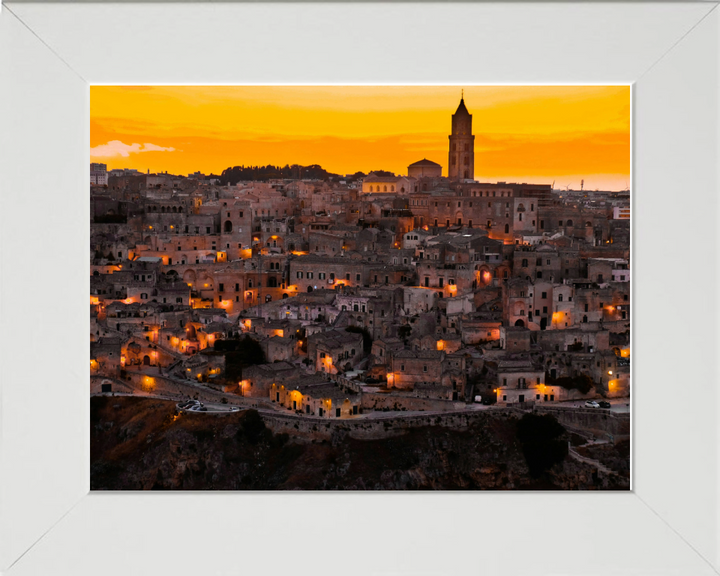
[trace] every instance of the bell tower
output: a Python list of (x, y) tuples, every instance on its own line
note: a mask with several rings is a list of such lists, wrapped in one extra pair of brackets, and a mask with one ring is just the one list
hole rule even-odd
[(474, 141), (475, 137), (472, 133), (472, 116), (468, 111), (464, 102), (464, 92), (461, 96), (461, 101), (456, 111), (452, 116), (452, 129), (449, 138), (449, 152), (448, 175), (451, 180), (457, 180), (474, 179)]

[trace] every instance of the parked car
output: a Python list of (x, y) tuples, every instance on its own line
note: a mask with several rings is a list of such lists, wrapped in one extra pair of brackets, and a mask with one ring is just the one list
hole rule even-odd
[(594, 408), (599, 408), (600, 406), (598, 403), (592, 400), (589, 400), (584, 403), (585, 407)]
[(611, 408), (611, 404), (607, 401), (603, 401), (605, 400), (599, 402), (599, 407), (602, 408), (608, 409)]

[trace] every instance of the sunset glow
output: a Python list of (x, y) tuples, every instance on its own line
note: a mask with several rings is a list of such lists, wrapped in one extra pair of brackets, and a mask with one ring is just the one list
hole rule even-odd
[(253, 86), (249, 87), (177, 86), (140, 87), (96, 86), (91, 87), (91, 162), (107, 163), (108, 169), (129, 168), (186, 175), (195, 171), (218, 174), (228, 167), (242, 165), (319, 164), (328, 171), (341, 174), (382, 169), (406, 175), (408, 164), (426, 158), (443, 165), (443, 175), (447, 175), (450, 116), (458, 106), (462, 88), (467, 107), (472, 115), (475, 138), (475, 179), (481, 181), (534, 182), (579, 189), (582, 178), (586, 189), (627, 189), (630, 179), (630, 88), (626, 86), (451, 87), (385, 86)]

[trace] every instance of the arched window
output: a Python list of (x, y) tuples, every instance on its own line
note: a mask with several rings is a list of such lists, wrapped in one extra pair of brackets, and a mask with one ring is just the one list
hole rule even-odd
[(528, 261), (527, 259), (523, 259), (522, 262), (522, 267), (527, 267), (528, 265)]
[(506, 234), (509, 233), (509, 225), (507, 224), (505, 224), (504, 230)]
[(382, 191), (387, 192), (387, 185), (384, 185), (383, 189), (385, 189)]
[(227, 233), (231, 233), (233, 228), (233, 225), (231, 221), (229, 220), (227, 220), (224, 224), (224, 232)]
[(392, 187), (391, 185), (391, 191), (394, 192), (395, 190), (394, 184)]
[(253, 283), (252, 279), (249, 279), (248, 282), (248, 288), (252, 288), (253, 287)]

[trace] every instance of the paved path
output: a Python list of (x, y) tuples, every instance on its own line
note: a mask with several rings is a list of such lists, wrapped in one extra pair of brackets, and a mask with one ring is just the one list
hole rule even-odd
[(606, 467), (597, 460), (582, 456), (578, 453), (571, 447), (569, 449), (569, 455), (576, 460), (595, 467), (600, 471), (606, 474), (611, 475), (617, 475), (616, 472)]

